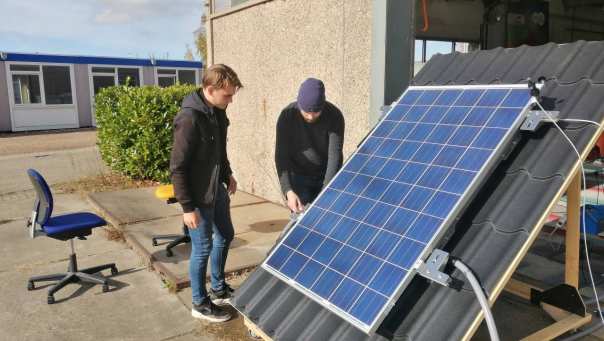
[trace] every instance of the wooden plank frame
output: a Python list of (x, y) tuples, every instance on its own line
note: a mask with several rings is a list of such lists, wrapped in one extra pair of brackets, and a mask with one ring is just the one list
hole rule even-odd
[[(578, 289), (579, 277), (579, 266), (580, 225), (581, 187), (582, 174), (579, 167), (576, 171), (566, 190), (567, 196), (567, 223), (565, 237), (566, 250), (565, 251), (565, 283)], [(551, 305), (545, 303), (541, 303), (541, 307), (553, 318), (557, 321), (551, 325), (536, 332), (522, 339), (524, 341), (532, 341), (551, 340), (567, 332), (578, 328), (591, 322), (592, 316), (590, 313), (583, 317), (563, 310)], [(531, 298), (531, 289), (539, 289), (514, 279), (510, 279), (507, 284), (504, 290), (527, 300)]]
[[(489, 298), (489, 304), (492, 306), (506, 286), (512, 275), (538, 236), (541, 230), (554, 206), (561, 198), (564, 193), (570, 188), (570, 184), (581, 171), (581, 164), (587, 157), (589, 153), (596, 143), (602, 133), (602, 127), (603, 121), (591, 138), (586, 147), (581, 154), (580, 160), (577, 160), (569, 173), (571, 175), (565, 179), (562, 186), (541, 216), (528, 238), (506, 271), (501, 277), (493, 289)], [(470, 340), (478, 328), (484, 317), (483, 312), (480, 311), (462, 338), (462, 340)], [(580, 202), (574, 202), (575, 206), (580, 205)], [(567, 207), (571, 206), (569, 201)]]

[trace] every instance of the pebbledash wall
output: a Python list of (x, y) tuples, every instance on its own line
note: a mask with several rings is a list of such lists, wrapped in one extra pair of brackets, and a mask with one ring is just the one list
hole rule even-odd
[(0, 53), (0, 131), (21, 131), (86, 127), (95, 126), (94, 111), (94, 95), (104, 87), (127, 83), (137, 86), (150, 85), (169, 86), (178, 82), (183, 83), (198, 84), (201, 76), (202, 62), (192, 61), (78, 56), (14, 53)]
[(327, 99), (341, 109), (345, 117), (345, 158), (351, 153), (367, 132), (369, 127), (369, 108), (372, 17), (372, 2), (368, 0), (344, 0), (334, 1), (312, 0), (291, 0), (287, 1), (252, 1), (253, 5), (237, 10), (214, 14), (211, 19), (210, 50), (210, 62), (228, 64), (237, 72), (244, 85), (227, 111), (231, 124), (229, 128), (229, 157), (241, 189), (276, 202), (282, 201), (274, 163), (275, 127), (279, 113), (286, 105), (295, 100), (300, 83), (307, 77), (317, 77), (325, 82)]

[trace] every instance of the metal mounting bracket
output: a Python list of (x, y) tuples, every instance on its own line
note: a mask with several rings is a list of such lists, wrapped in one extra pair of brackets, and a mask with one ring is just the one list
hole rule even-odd
[(540, 110), (529, 110), (527, 117), (519, 129), (525, 131), (530, 131), (534, 132), (544, 123), (552, 122), (552, 118), (556, 122), (558, 121), (559, 111), (547, 111), (547, 114)]
[(450, 276), (442, 272), (442, 270), (447, 263), (448, 262), (449, 254), (439, 249), (434, 249), (428, 259), (424, 262), (420, 262), (420, 263), (417, 269), (419, 275), (444, 286), (449, 286), (452, 280)]

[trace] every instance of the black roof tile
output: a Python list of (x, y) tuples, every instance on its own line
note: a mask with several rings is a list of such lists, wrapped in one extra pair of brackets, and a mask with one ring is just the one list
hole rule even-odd
[[(519, 133), (516, 147), (500, 164), (478, 192), (459, 219), (447, 232), (439, 247), (468, 264), (479, 277), (485, 289), (490, 293), (511, 264), (560, 190), (572, 170), (578, 163), (576, 156), (559, 131), (549, 125), (534, 133)], [(462, 338), (480, 311), (474, 295), (467, 287), (459, 291), (429, 283), (418, 275), (413, 279), (375, 334), (368, 336), (259, 267), (241, 286), (233, 303), (239, 310), (273, 338), (281, 340), (447, 340)], [(529, 77), (535, 80), (542, 75), (548, 79), (542, 94), (544, 107), (548, 110), (559, 110), (561, 118), (587, 119), (602, 122), (604, 116), (604, 42), (581, 42), (562, 45), (550, 44), (536, 47), (502, 48), (465, 54), (436, 55), (424, 67), (413, 80), (414, 85), (523, 83)], [(560, 125), (580, 151), (584, 152), (597, 130), (593, 124), (561, 121)], [(462, 278), (458, 272), (448, 269), (455, 278)]]

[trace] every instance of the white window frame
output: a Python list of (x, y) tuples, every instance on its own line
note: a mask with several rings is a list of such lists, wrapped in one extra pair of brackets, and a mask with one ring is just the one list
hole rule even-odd
[[(133, 65), (117, 65), (95, 64), (89, 64), (88, 67), (89, 82), (89, 86), (92, 102), (94, 99), (93, 75), (104, 76), (114, 76), (114, 86), (118, 86), (118, 68), (137, 69), (139, 78), (139, 87), (144, 86), (143, 77), (143, 71), (141, 66)], [(115, 73), (101, 73), (95, 72), (93, 73), (92, 69), (97, 67), (102, 68), (113, 68)]]
[[(89, 85), (91, 106), (94, 110), (94, 97), (93, 76), (113, 76), (114, 80), (114, 86), (118, 86), (118, 68), (122, 68), (137, 69), (139, 77), (139, 87), (144, 86), (143, 75), (143, 71), (141, 66), (131, 65), (117, 65), (95, 64), (89, 64), (88, 67)], [(92, 69), (93, 67), (106, 68), (114, 68), (114, 73), (99, 73), (97, 72), (93, 73)]]
[(175, 70), (176, 72), (174, 76), (176, 77), (176, 83), (180, 82), (179, 81), (178, 71), (181, 70), (194, 71), (195, 73), (195, 85), (199, 85), (200, 81), (199, 80), (199, 71), (201, 71), (197, 68), (181, 67), (156, 67), (154, 68), (155, 80), (155, 85), (159, 86), (159, 78), (161, 77), (158, 72), (160, 70)]
[[(7, 83), (10, 97), (9, 102), (12, 108), (20, 109), (33, 108), (60, 108), (77, 107), (77, 93), (76, 93), (74, 68), (73, 64), (59, 63), (35, 62), (28, 62), (12, 61), (10, 62), (6, 62), (5, 69), (6, 67)], [(72, 99), (72, 104), (46, 104), (44, 83), (43, 66), (65, 66), (69, 67), (70, 82)], [(13, 83), (12, 75), (31, 75), (33, 74), (38, 75), (39, 79), (41, 95), (41, 103), (35, 103), (19, 104), (15, 103)], [(38, 66), (40, 71), (10, 71), (10, 65), (23, 65)]]

